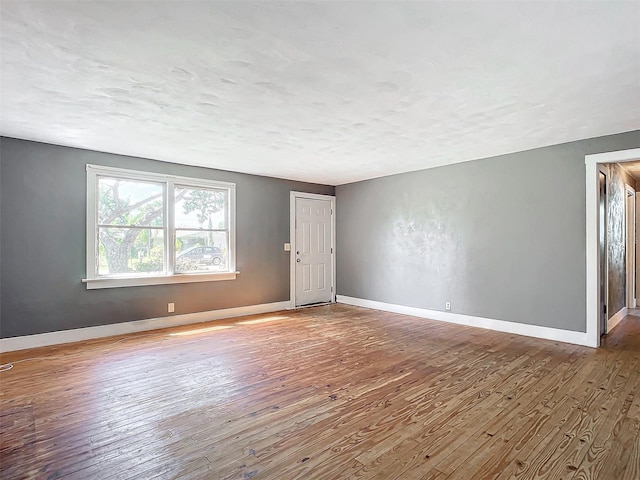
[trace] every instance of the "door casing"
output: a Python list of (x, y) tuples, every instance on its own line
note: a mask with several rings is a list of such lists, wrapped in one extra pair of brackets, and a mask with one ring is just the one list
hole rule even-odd
[(598, 322), (599, 292), (598, 224), (598, 178), (599, 164), (606, 163), (619, 163), (640, 160), (640, 148), (585, 155), (585, 163), (586, 173), (585, 177), (586, 217), (586, 320), (585, 345), (596, 347), (600, 347), (600, 331)]
[(635, 255), (635, 214), (636, 195), (635, 188), (625, 183), (625, 239), (626, 249), (625, 253), (626, 269), (626, 278), (627, 282), (626, 287), (626, 304), (627, 308), (635, 308), (636, 304), (635, 285), (635, 266), (636, 262)]
[(331, 303), (335, 303), (336, 299), (336, 220), (336, 196), (317, 194), (303, 192), (291, 191), (290, 194), (290, 243), (291, 247), (290, 252), (290, 309), (296, 309), (296, 258), (295, 254), (296, 250), (296, 199), (301, 198), (330, 201), (332, 213), (331, 216), (331, 257), (332, 271), (331, 280), (332, 296)]
[(640, 234), (640, 229), (638, 225), (640, 222), (640, 192), (636, 192), (635, 207), (636, 216), (634, 228), (635, 232), (635, 262), (634, 269), (635, 275), (634, 282), (635, 286), (636, 308), (637, 306), (637, 299), (640, 298), (640, 284), (639, 280), (640, 268), (640, 253), (637, 248), (637, 243), (638, 234)]
[(599, 166), (599, 180), (598, 203), (599, 207), (598, 218), (598, 236), (599, 244), (598, 259), (599, 269), (599, 292), (598, 321), (601, 336), (608, 333), (608, 320), (609, 316), (608, 305), (608, 243), (607, 239), (608, 229), (608, 187), (609, 169), (605, 166)]

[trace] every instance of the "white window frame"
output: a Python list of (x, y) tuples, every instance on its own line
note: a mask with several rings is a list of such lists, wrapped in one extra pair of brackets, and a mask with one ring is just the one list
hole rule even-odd
[[(86, 264), (86, 278), (82, 280), (87, 289), (95, 289), (199, 282), (234, 280), (239, 273), (236, 269), (235, 195), (236, 185), (231, 183), (124, 169), (104, 166), (87, 164), (86, 169), (87, 173)], [(160, 275), (124, 275), (108, 277), (98, 276), (96, 261), (98, 244), (97, 235), (97, 225), (98, 199), (97, 192), (99, 176), (108, 176), (117, 178), (164, 183), (164, 199), (165, 265), (167, 265), (167, 273)], [(175, 185), (182, 187), (207, 188), (223, 189), (228, 191), (229, 251), (228, 256), (229, 272), (174, 273), (176, 227), (174, 215), (175, 201), (174, 191)]]

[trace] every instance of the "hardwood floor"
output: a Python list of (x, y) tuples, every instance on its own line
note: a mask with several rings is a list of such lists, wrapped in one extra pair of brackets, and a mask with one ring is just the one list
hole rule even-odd
[(341, 305), (330, 306), (216, 322), (1, 355), (1, 363), (16, 362), (11, 370), (0, 373), (0, 457), (2, 478), (139, 479), (161, 478), (260, 479), (539, 479), (640, 479), (640, 318), (629, 316), (605, 339), (604, 346), (598, 350)]

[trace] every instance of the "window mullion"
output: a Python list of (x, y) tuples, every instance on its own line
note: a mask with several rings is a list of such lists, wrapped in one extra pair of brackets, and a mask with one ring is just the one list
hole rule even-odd
[(166, 227), (158, 227), (142, 225), (122, 225), (118, 224), (114, 225), (108, 224), (96, 224), (96, 228), (100, 228), (119, 229), (117, 228), (126, 229), (131, 229), (154, 230), (166, 230)]
[(175, 274), (175, 253), (176, 237), (175, 222), (175, 185), (173, 180), (168, 180), (165, 191), (166, 199), (165, 203), (167, 224), (165, 225), (167, 242), (167, 248), (165, 249), (167, 256), (166, 262), (167, 268), (167, 272), (170, 276)]
[(175, 228), (175, 231), (185, 231), (204, 232), (227, 232), (230, 230), (228, 229), (203, 229), (191, 228), (184, 227), (180, 228)]

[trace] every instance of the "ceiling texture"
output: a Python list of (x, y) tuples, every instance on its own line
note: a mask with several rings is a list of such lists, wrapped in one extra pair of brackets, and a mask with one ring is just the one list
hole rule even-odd
[(591, 2), (229, 2), (1, 1), (1, 46), (0, 134), (7, 136), (199, 166), (335, 185), (640, 128), (640, 2), (595, 1)]

